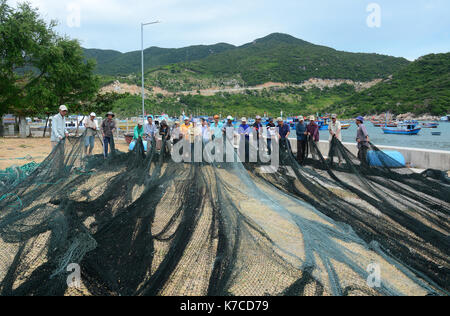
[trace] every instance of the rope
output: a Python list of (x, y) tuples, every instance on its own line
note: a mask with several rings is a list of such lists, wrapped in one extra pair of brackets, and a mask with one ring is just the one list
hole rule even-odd
[(8, 205), (8, 207), (17, 208), (21, 209), (23, 205), (22, 201), (18, 195), (11, 193), (7, 194), (4, 194), (1, 198), (0, 196), (0, 201), (1, 201), (11, 196), (16, 198), (18, 203), (18, 204), (15, 205), (13, 204)]
[(33, 158), (31, 155), (26, 155), (25, 157), (13, 158), (0, 158), (0, 160), (4, 160), (2, 161), (9, 160), (32, 160), (36, 158), (45, 158), (43, 157), (42, 156)]

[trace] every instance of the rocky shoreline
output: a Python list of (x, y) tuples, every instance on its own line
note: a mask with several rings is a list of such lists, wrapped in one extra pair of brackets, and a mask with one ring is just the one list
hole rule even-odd
[[(426, 114), (418, 115), (411, 113), (407, 113), (398, 115), (389, 114), (388, 116), (388, 120), (394, 120), (403, 121), (408, 120), (427, 121), (440, 121), (441, 116), (434, 116), (430, 114)], [(375, 115), (365, 116), (366, 121), (367, 120), (374, 120), (385, 121), (386, 118), (386, 114), (378, 114), (380, 115)]]

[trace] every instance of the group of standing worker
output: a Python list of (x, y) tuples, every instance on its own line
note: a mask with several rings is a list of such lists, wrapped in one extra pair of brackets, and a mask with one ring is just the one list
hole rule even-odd
[[(220, 117), (215, 115), (210, 125), (206, 119), (196, 120), (185, 117), (183, 125), (177, 120), (171, 129), (164, 119), (158, 126), (153, 121), (153, 117), (149, 116), (145, 125), (143, 119), (139, 120), (134, 130), (134, 142), (141, 138), (147, 142), (156, 139), (157, 134), (169, 144), (171, 139), (174, 145), (183, 139), (189, 141), (193, 146), (196, 140), (200, 139), (205, 144), (213, 140), (225, 137), (229, 139), (233, 138), (235, 134), (239, 135), (246, 141), (246, 158), (248, 159), (248, 147), (250, 135), (255, 132), (258, 142), (265, 133), (267, 139), (268, 155), (272, 154), (272, 139), (276, 136), (280, 142), (291, 146), (288, 140), (291, 133), (290, 127), (281, 117), (276, 120), (279, 125), (275, 125), (273, 119), (269, 119), (265, 127), (261, 117), (257, 116), (255, 122), (251, 127), (248, 123), (247, 118), (243, 117), (236, 133), (234, 126), (234, 120), (233, 116), (228, 116), (225, 123), (221, 122)], [(307, 145), (309, 140), (318, 143), (320, 139), (319, 128), (314, 116), (309, 116), (309, 123), (305, 124), (305, 119), (301, 114), (295, 127), (297, 142), (297, 159), (300, 164), (304, 164), (307, 154)], [(100, 127), (104, 146), (103, 151), (105, 160), (114, 149), (114, 134), (117, 128), (114, 113), (108, 112)], [(52, 118), (52, 126), (51, 141), (53, 149), (69, 135), (66, 126), (67, 107), (63, 104), (59, 109), (59, 113)], [(358, 127), (356, 140), (358, 148), (358, 157), (365, 165), (370, 139), (364, 123), (364, 118), (360, 116), (355, 120)], [(96, 137), (99, 131), (94, 112), (83, 122), (86, 129), (84, 146), (86, 155), (92, 155)], [(330, 144), (334, 137), (342, 143), (342, 125), (333, 114), (328, 127)], [(170, 151), (169, 146), (165, 150)], [(338, 163), (341, 164), (341, 156)], [(231, 131), (232, 135), (227, 135)]]
[[(69, 136), (69, 133), (66, 126), (66, 120), (68, 109), (64, 104), (59, 107), (59, 113), (52, 117), (51, 142), (53, 150), (58, 144)], [(115, 115), (111, 112), (106, 114), (106, 119), (102, 121), (101, 131), (103, 137), (104, 151), (103, 149), (105, 160), (110, 152), (109, 147), (113, 152), (114, 148), (114, 133), (116, 130), (116, 124), (114, 119)], [(95, 113), (91, 113), (85, 120), (83, 123), (86, 130), (84, 141), (84, 151), (86, 155), (91, 155), (95, 146), (95, 138), (98, 134), (99, 129), (98, 126)]]

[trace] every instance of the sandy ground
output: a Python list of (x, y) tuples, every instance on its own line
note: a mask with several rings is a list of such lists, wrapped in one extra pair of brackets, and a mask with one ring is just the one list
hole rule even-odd
[[(0, 138), (0, 170), (3, 170), (13, 165), (20, 166), (27, 164), (33, 161), (38, 163), (43, 161), (50, 153), (52, 149), (51, 145), (50, 138), (28, 138), (24, 139), (16, 138)], [(123, 140), (116, 140), (116, 148), (122, 151), (128, 151), (128, 144)], [(101, 147), (97, 142), (94, 151), (95, 154), (101, 154)]]

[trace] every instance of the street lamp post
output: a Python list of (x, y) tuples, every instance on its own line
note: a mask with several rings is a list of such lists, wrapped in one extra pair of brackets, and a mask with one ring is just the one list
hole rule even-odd
[(142, 74), (142, 111), (143, 119), (145, 119), (145, 96), (144, 77), (144, 26), (161, 23), (159, 22), (161, 21), (154, 21), (156, 22), (145, 23), (141, 23), (141, 54)]

